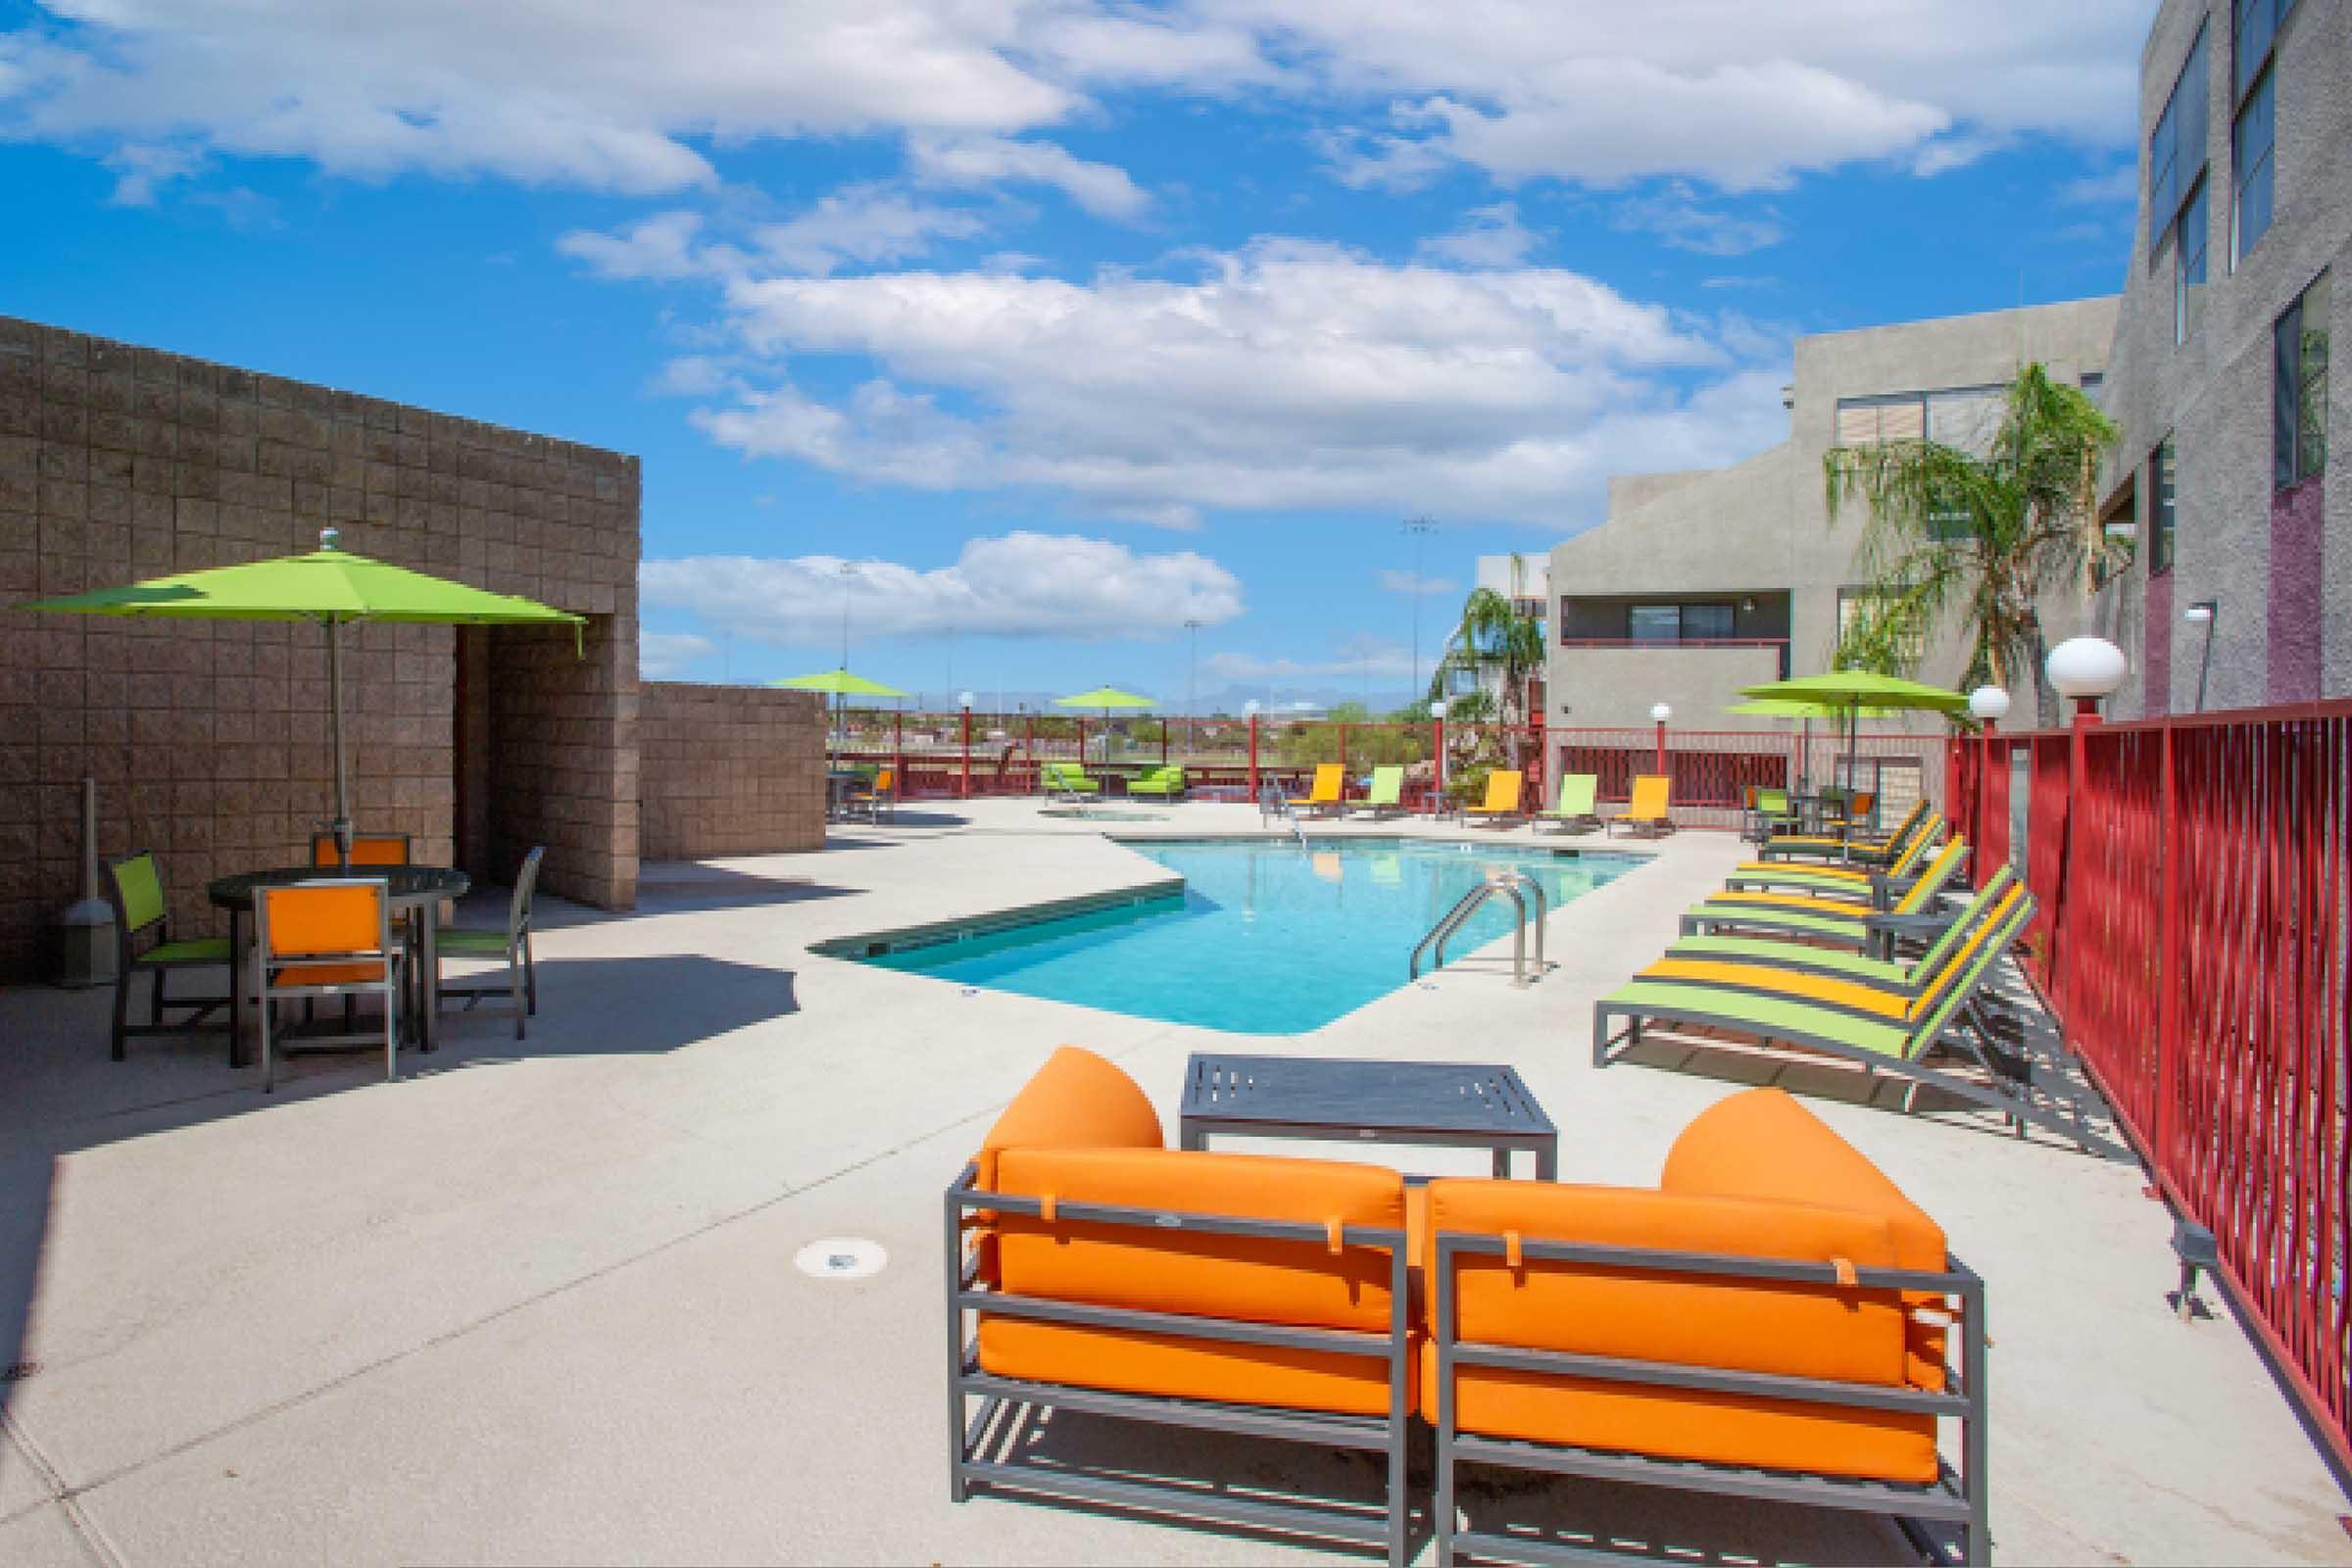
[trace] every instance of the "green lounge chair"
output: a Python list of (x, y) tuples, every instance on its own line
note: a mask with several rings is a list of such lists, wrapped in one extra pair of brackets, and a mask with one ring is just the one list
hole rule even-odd
[[(1850, 901), (1832, 900), (1810, 895), (1726, 891), (1685, 911), (1680, 926), (1685, 936), (1742, 933), (1819, 941), (1865, 953), (1882, 941), (1881, 934), (1868, 923), (1872, 912)], [(1894, 902), (1888, 913), (1901, 916), (1934, 915), (1943, 885), (1924, 877)], [(2003, 886), (2015, 876), (2012, 868), (2003, 862), (1986, 881), (1986, 888)]]
[(1368, 792), (1353, 816), (1379, 819), (1402, 813), (1401, 795), (1405, 769), (1401, 763), (1375, 766), (1371, 776)]
[(1750, 791), (1741, 837), (1761, 846), (1776, 834), (1793, 829), (1798, 820), (1787, 788), (1759, 787)]
[(1129, 783), (1127, 793), (1132, 797), (1150, 797), (1167, 800), (1182, 800), (1187, 792), (1185, 769), (1180, 764), (1169, 764), (1146, 770)]
[(1864, 866), (1830, 866), (1794, 861), (1752, 861), (1741, 865), (1727, 878), (1727, 888), (1734, 891), (1782, 889), (1850, 899), (1883, 906), (1890, 890), (1896, 894), (1908, 888), (1918, 876), (1941, 873), (1946, 879), (1957, 867), (1957, 858), (1966, 857), (1966, 842), (1956, 839), (1937, 848), (1933, 858), (1929, 858), (1930, 839), (1923, 835), (1905, 857), (1884, 871)]
[[(1815, 975), (1906, 997), (1916, 997), (1932, 979), (1937, 965), (1984, 921), (1993, 917), (2013, 879), (1997, 877), (1977, 893), (1917, 959), (1908, 962), (1872, 956), (1785, 937), (1690, 936), (1680, 938), (1667, 951), (1662, 963), (1718, 965), (1717, 981), (1728, 984), (1750, 980), (1769, 988), (1771, 973)], [(1664, 978), (1647, 970), (1636, 978)]]
[[(1856, 1062), (1870, 1073), (1907, 1080), (1906, 1110), (1922, 1086), (1999, 1111), (2021, 1130), (2029, 1122), (2065, 1137), (2087, 1152), (2115, 1154), (2122, 1151), (2088, 1129), (2080, 1098), (2061, 1099), (2034, 1082), (2033, 1057), (2004, 1047), (1988, 1048), (1982, 1018), (1961, 1016), (1976, 1011), (1979, 992), (2034, 911), (2031, 894), (2014, 889), (1999, 917), (1946, 956), (1928, 987), (1895, 1017), (1873, 1016), (1849, 1007), (1735, 987), (1679, 980), (1634, 980), (1594, 1004), (1593, 1062), (1599, 1068), (1640, 1044), (1644, 1026), (1655, 1022), (1730, 1030), (1770, 1046), (1791, 1047)], [(1985, 1074), (1982, 1079), (1929, 1064), (1928, 1056), (1942, 1049), (1974, 1061)], [(1615, 1018), (1626, 1022), (1622, 1035), (1611, 1031)]]
[(1080, 800), (1098, 797), (1102, 791), (1100, 783), (1084, 772), (1080, 763), (1047, 761), (1040, 764), (1040, 787), (1050, 798), (1059, 800)]
[(1587, 831), (1603, 827), (1603, 823), (1596, 810), (1597, 775), (1592, 773), (1571, 773), (1562, 776), (1557, 804), (1554, 808), (1539, 811), (1537, 825), (1540, 830), (1544, 822), (1557, 822), (1561, 832), (1577, 829)]
[(1923, 828), (1932, 810), (1930, 803), (1922, 796), (1893, 829), (1883, 835), (1864, 835), (1845, 832), (1775, 835), (1760, 848), (1765, 858), (1786, 858), (1824, 859), (1833, 861), (1863, 860), (1884, 863), (1898, 856), (1909, 844), (1912, 833)]

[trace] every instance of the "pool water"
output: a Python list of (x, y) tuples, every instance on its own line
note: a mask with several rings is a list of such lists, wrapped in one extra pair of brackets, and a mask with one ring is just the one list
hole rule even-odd
[[(1431, 841), (1357, 840), (1312, 846), (1263, 841), (1132, 843), (1129, 847), (1186, 879), (1181, 894), (1004, 929), (953, 934), (867, 957), (881, 967), (1138, 1016), (1248, 1034), (1288, 1034), (1315, 1029), (1405, 984), (1411, 951), (1435, 923), (1492, 869), (1517, 869), (1535, 877), (1553, 909), (1640, 865), (1639, 856), (1518, 851)], [(1500, 898), (1481, 909), (1447, 947), (1455, 959), (1511, 931), (1511, 902)]]

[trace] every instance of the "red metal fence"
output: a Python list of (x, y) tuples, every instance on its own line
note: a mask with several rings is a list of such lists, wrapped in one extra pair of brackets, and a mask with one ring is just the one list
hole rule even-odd
[[(1624, 803), (1635, 775), (1662, 770), (1671, 776), (1674, 816), (1684, 826), (1733, 826), (1750, 789), (1845, 780), (1848, 749), (1825, 728), (1809, 736), (1789, 729), (1697, 730), (1665, 727), (1558, 729), (1438, 721), (1407, 723), (1271, 717), (1132, 718), (855, 710), (838, 716), (827, 749), (834, 765), (894, 768), (899, 794), (908, 798), (1036, 794), (1045, 761), (1078, 763), (1116, 792), (1146, 769), (1181, 763), (1193, 794), (1250, 800), (1267, 781), (1293, 795), (1304, 793), (1317, 765), (1339, 762), (1355, 782), (1383, 764), (1405, 766), (1404, 806), (1423, 810), (1437, 803), (1441, 779), (1451, 797), (1484, 796), (1484, 779), (1495, 767), (1523, 772), (1522, 808), (1551, 805), (1560, 773), (1595, 773), (1601, 802)], [(1940, 803), (1946, 786), (1942, 735), (1873, 734), (1860, 737), (1854, 770), (1856, 786), (1881, 791), (1886, 806), (1899, 812), (1919, 794)]]
[(2200, 717), (2104, 725), (1962, 743), (1950, 766), (1952, 821), (1985, 848), (1975, 868), (1980, 879), (2015, 851), (2009, 830), (2013, 775), (2029, 780), (2023, 866), (2046, 912), (2029, 961), (2062, 1018), (2067, 1036), (2113, 1102), (2168, 1198), (2217, 1236), (2227, 1278), (2340, 1462), (2352, 1461), (2352, 1317), (2346, 1303), (2347, 1201), (2352, 1199), (2352, 701)]

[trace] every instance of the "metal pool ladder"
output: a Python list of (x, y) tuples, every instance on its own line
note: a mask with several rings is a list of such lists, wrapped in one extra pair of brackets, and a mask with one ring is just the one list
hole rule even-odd
[(1544, 929), (1548, 902), (1539, 882), (1523, 870), (1491, 870), (1480, 884), (1472, 888), (1431, 929), (1413, 951), (1408, 965), (1408, 980), (1417, 980), (1424, 953), (1432, 954), (1432, 968), (1444, 966), (1445, 945), (1488, 901), (1499, 895), (1510, 899), (1516, 909), (1513, 963), (1514, 985), (1523, 988), (1531, 982), (1527, 966), (1527, 934), (1532, 921), (1527, 895), (1533, 895), (1532, 923), (1535, 935), (1535, 976), (1540, 979), (1544, 970)]
[(1300, 850), (1306, 850), (1307, 844), (1302, 827), (1284, 793), (1276, 783), (1268, 779), (1261, 787), (1259, 801), (1262, 821), (1277, 817), (1287, 822)]

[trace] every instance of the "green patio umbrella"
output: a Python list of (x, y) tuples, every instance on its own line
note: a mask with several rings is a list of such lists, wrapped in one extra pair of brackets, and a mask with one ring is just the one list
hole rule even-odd
[(1054, 699), (1055, 706), (1078, 708), (1095, 708), (1103, 710), (1106, 717), (1110, 709), (1149, 709), (1156, 706), (1152, 699), (1103, 685), (1089, 691)]
[(496, 594), (340, 550), (338, 529), (321, 529), (319, 550), (309, 554), (165, 576), (132, 585), (30, 604), (28, 610), (115, 615), (241, 620), (312, 620), (323, 626), (327, 650), (334, 762), (334, 833), (341, 862), (347, 869), (352, 828), (349, 812), (340, 680), (340, 627), (362, 621), (419, 624), (572, 624), (576, 631), (586, 618), (522, 598)]
[(836, 739), (835, 750), (839, 750), (845, 697), (863, 696), (903, 699), (907, 693), (848, 671), (846, 664), (831, 670), (777, 679), (769, 683), (774, 687), (827, 693), (833, 697)]
[[(1810, 724), (1814, 719), (1840, 720), (1844, 711), (1818, 702), (1784, 699), (1765, 699), (1729, 706), (1724, 711), (1733, 715), (1798, 720), (1801, 724), (1797, 757), (1796, 787), (1801, 791), (1809, 785)], [(1860, 710), (1859, 717), (1879, 718), (1886, 715), (1886, 710), (1869, 709)]]
[(1847, 782), (1851, 788), (1858, 760), (1858, 725), (1863, 716), (1881, 716), (1892, 710), (1918, 710), (1956, 714), (1968, 710), (1965, 694), (1894, 676), (1857, 670), (1834, 670), (1815, 675), (1743, 687), (1740, 696), (1760, 702), (1815, 704), (1846, 721), (1849, 732)]

